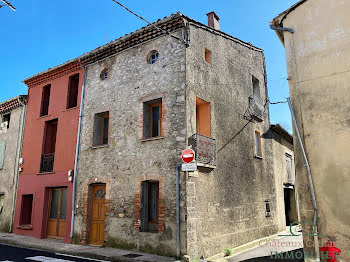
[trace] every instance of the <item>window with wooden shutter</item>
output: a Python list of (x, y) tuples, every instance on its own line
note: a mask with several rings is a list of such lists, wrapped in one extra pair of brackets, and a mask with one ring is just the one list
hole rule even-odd
[(161, 129), (162, 131), (162, 100), (161, 98), (159, 99), (152, 100), (150, 101), (144, 102), (143, 107), (143, 138), (146, 139), (151, 138), (160, 137), (163, 135)]
[(104, 113), (99, 113), (95, 115), (94, 120), (93, 139), (93, 146), (107, 145), (108, 144), (109, 136), (109, 112), (102, 112)]
[(0, 141), (0, 169), (2, 169), (4, 165), (5, 154), (6, 142), (4, 141)]
[(286, 169), (288, 182), (291, 182), (292, 180), (292, 156), (286, 153)]
[(51, 85), (48, 85), (43, 87), (42, 96), (41, 107), (40, 116), (44, 116), (48, 115), (49, 111), (50, 93), (51, 89)]
[(143, 181), (141, 185), (141, 216), (140, 231), (145, 232), (158, 232), (158, 212), (159, 190), (159, 181)]

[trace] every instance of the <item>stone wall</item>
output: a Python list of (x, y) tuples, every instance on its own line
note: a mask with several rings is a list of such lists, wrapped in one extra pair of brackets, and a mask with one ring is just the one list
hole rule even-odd
[[(196, 96), (211, 103), (211, 137), (216, 138), (217, 148), (217, 166), (214, 170), (201, 168), (198, 178), (192, 177), (187, 180), (187, 199), (188, 203), (187, 218), (187, 251), (193, 258), (206, 257), (221, 252), (227, 247), (235, 247), (259, 238), (274, 234), (278, 231), (278, 221), (276, 213), (276, 198), (273, 157), (274, 156), (272, 143), (267, 134), (269, 129), (268, 106), (264, 107), (266, 115), (263, 122), (249, 121), (248, 106), (248, 97), (253, 94), (252, 75), (260, 81), (260, 95), (265, 104), (267, 97), (265, 82), (264, 56), (261, 51), (254, 50), (252, 46), (244, 46), (236, 42), (193, 25), (190, 29), (191, 45), (186, 51), (187, 93), (187, 138), (196, 133)], [(262, 158), (255, 157), (255, 130), (261, 131), (262, 139)], [(271, 216), (266, 218), (265, 202), (269, 198), (271, 209)], [(207, 63), (204, 58), (205, 48), (211, 50), (211, 63)]]
[[(107, 197), (108, 207), (105, 232), (105, 241), (107, 245), (124, 248), (135, 248), (143, 251), (167, 255), (176, 255), (175, 185), (175, 165), (180, 162), (181, 151), (185, 148), (186, 141), (185, 58), (185, 45), (172, 37), (164, 36), (130, 49), (91, 65), (87, 66), (86, 88), (83, 114), (79, 166), (77, 185), (77, 213), (74, 232), (76, 242), (86, 243), (89, 232), (88, 216), (89, 212), (89, 185), (96, 183), (108, 183), (107, 190)], [(141, 181), (151, 179), (159, 180), (158, 233), (139, 232), (140, 204), (140, 191)], [(143, 127), (143, 102), (162, 98), (162, 115), (163, 119), (161, 137), (154, 139), (143, 139), (142, 133)], [(109, 141), (107, 146), (92, 147), (93, 124), (94, 114), (109, 111)], [(158, 50), (160, 59), (154, 64), (148, 64), (146, 58), (151, 50)], [(102, 82), (100, 78), (100, 73), (104, 68), (108, 68), (109, 72), (108, 78)], [(182, 236), (185, 236), (185, 227), (183, 223)], [(183, 253), (185, 253), (185, 241), (183, 241)], [(182, 210), (186, 205), (182, 200)]]
[[(9, 129), (0, 130), (0, 141), (5, 141), (6, 143), (4, 165), (2, 169), (0, 169), (0, 194), (4, 194), (4, 203), (3, 210), (0, 216), (0, 231), (5, 232), (9, 232), (11, 226), (13, 214), (14, 191), (16, 190), (17, 171), (18, 163), (18, 157), (19, 144), (19, 140), (21, 135), (21, 131), (24, 111), (25, 107), (21, 106), (11, 110), (10, 126)], [(0, 113), (0, 123), (3, 116)]]

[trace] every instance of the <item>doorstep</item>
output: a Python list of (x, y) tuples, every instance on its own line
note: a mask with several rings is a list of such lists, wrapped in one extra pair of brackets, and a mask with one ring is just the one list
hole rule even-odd
[(17, 235), (10, 233), (0, 233), (0, 244), (4, 244), (39, 250), (42, 250), (57, 253), (83, 257), (102, 260), (121, 262), (143, 262), (173, 262), (176, 260), (174, 258), (155, 255), (151, 254), (143, 253), (137, 251), (131, 250), (123, 250), (114, 248), (98, 246), (82, 245), (67, 244), (62, 241), (51, 239), (40, 239), (28, 236), (21, 235)]

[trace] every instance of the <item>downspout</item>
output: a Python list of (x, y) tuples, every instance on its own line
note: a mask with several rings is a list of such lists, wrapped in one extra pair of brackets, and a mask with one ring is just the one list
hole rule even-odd
[(176, 164), (176, 229), (177, 227), (176, 234), (176, 242), (177, 246), (176, 247), (177, 253), (177, 257), (180, 257), (181, 253), (180, 233), (180, 177), (179, 179), (180, 173), (180, 169), (182, 165), (180, 164)]
[(296, 119), (294, 113), (291, 102), (289, 97), (288, 96), (287, 100), (292, 117), (297, 136), (298, 140), (302, 153), (305, 165), (307, 170), (309, 186), (311, 194), (312, 202), (314, 211), (313, 220), (313, 233), (312, 233), (314, 237), (315, 247), (316, 261), (318, 262), (320, 261), (319, 246), (318, 236), (317, 223), (317, 213), (318, 215), (317, 209), (317, 205), (314, 188), (312, 178), (310, 166), (305, 152), (302, 140), (300, 134)]
[(82, 119), (83, 106), (85, 90), (85, 86), (86, 72), (84, 67), (81, 63), (80, 59), (79, 58), (78, 62), (84, 72), (82, 89), (81, 94), (80, 108), (79, 115), (78, 127), (77, 138), (76, 149), (75, 156), (75, 160), (73, 178), (72, 201), (72, 205), (71, 226), (70, 237), (72, 241), (74, 228), (75, 212), (75, 202), (76, 192), (77, 174), (79, 154), (80, 142), (81, 129)]
[(26, 114), (26, 104), (22, 103), (20, 99), (20, 97), (17, 97), (18, 101), (21, 106), (23, 106), (20, 122), (21, 127), (18, 142), (17, 150), (17, 154), (15, 164), (15, 174), (14, 172), (15, 178), (15, 183), (14, 181), (15, 186), (13, 194), (12, 214), (11, 225), (10, 223), (9, 233), (13, 232), (14, 218), (16, 204), (17, 190), (18, 185), (19, 169), (19, 159), (21, 155), (22, 151), (22, 145), (24, 133), (24, 126)]
[(293, 33), (294, 33), (294, 30), (292, 28), (282, 27), (274, 27), (274, 26), (270, 24), (270, 28), (273, 30), (282, 31), (287, 31)]

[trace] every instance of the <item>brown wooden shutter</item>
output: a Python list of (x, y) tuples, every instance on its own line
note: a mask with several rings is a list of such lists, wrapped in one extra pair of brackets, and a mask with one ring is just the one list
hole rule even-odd
[(140, 213), (141, 220), (140, 227), (140, 231), (148, 231), (148, 194), (149, 186), (148, 182), (144, 181), (146, 182), (142, 182), (141, 187), (141, 215)]
[(0, 169), (2, 169), (4, 165), (5, 151), (6, 146), (6, 142), (4, 141), (0, 141)]

